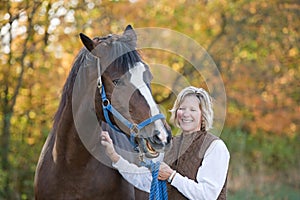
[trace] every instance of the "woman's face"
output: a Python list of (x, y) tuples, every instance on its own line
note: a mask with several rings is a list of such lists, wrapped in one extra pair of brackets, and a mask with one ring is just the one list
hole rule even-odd
[(193, 96), (186, 96), (183, 100), (176, 113), (177, 117), (178, 123), (184, 134), (185, 133), (192, 133), (196, 131), (200, 130), (201, 115), (201, 111), (199, 105), (199, 99), (195, 96), (191, 95)]

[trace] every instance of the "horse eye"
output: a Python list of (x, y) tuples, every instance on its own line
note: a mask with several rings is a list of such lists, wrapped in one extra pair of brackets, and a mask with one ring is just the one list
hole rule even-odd
[(112, 81), (114, 85), (118, 85), (119, 79), (116, 79)]

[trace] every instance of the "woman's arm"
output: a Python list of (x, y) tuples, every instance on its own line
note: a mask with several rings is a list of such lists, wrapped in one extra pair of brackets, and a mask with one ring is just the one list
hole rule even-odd
[(199, 167), (196, 178), (197, 182), (186, 177), (184, 177), (180, 174), (176, 173), (172, 180), (171, 185), (177, 188), (183, 195), (189, 199), (216, 199), (220, 193), (226, 180), (229, 163), (230, 156), (228, 150), (226, 146), (222, 140), (216, 140), (211, 143), (204, 156), (203, 162), (201, 167)]
[(152, 176), (148, 168), (144, 167), (138, 167), (137, 165), (130, 163), (126, 160), (124, 158), (120, 157), (120, 158), (117, 162), (112, 164), (113, 167), (116, 168), (123, 177), (126, 180), (137, 188), (143, 191), (150, 193), (151, 182), (152, 180)]
[(106, 153), (109, 158), (110, 158), (112, 162), (112, 166), (117, 169), (124, 179), (139, 189), (149, 193), (150, 191), (152, 176), (148, 168), (144, 167), (140, 167), (132, 163), (130, 163), (119, 155), (115, 150), (113, 143), (107, 131), (103, 131), (101, 135), (101, 143), (105, 148)]

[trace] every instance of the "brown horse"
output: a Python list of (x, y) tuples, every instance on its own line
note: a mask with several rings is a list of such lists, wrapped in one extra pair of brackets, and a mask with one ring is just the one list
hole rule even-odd
[[(106, 156), (100, 142), (101, 122), (107, 122), (115, 134), (121, 134), (120, 142), (134, 144), (139, 154), (152, 158), (157, 156), (158, 152), (162, 152), (170, 145), (171, 132), (153, 99), (150, 86), (151, 74), (148, 67), (142, 60), (136, 48), (137, 35), (129, 24), (122, 35), (111, 34), (107, 36), (91, 39), (80, 33), (81, 39), (85, 47), (80, 51), (75, 60), (71, 71), (64, 86), (61, 101), (57, 112), (55, 116), (52, 130), (45, 143), (38, 162), (35, 177), (35, 199), (94, 199), (147, 199), (147, 194), (136, 189), (125, 180), (116, 170), (112, 168), (109, 160)], [(130, 142), (124, 137), (125, 133), (130, 138)]]

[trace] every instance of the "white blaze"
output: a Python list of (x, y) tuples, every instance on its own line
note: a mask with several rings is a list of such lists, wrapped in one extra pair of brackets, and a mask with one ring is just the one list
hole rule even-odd
[[(129, 73), (131, 74), (130, 82), (140, 91), (141, 95), (143, 95), (149, 105), (150, 109), (151, 115), (152, 116), (159, 114), (159, 110), (153, 98), (150, 90), (146, 84), (143, 79), (143, 73), (147, 70), (142, 62), (137, 62), (134, 66), (133, 68), (129, 69)], [(156, 120), (154, 123), (157, 130), (159, 130), (161, 134), (158, 135), (160, 139), (164, 142), (167, 142), (167, 134), (165, 130), (164, 126), (161, 120)]]

